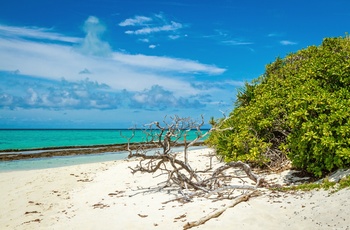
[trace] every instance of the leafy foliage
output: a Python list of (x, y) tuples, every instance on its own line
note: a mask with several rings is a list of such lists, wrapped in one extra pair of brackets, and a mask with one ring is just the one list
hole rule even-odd
[(294, 53), (287, 55), (284, 59), (278, 58), (271, 64), (267, 65), (265, 73), (260, 77), (240, 90), (237, 96), (236, 106), (227, 118), (215, 124), (223, 124), (212, 133), (208, 140), (208, 144), (216, 148), (218, 153), (227, 161), (238, 160), (248, 161), (260, 165), (266, 165), (277, 168), (286, 155), (296, 168), (307, 170), (317, 176), (321, 176), (325, 173), (340, 168), (350, 166), (350, 37), (341, 38), (325, 38), (320, 46), (312, 46)]

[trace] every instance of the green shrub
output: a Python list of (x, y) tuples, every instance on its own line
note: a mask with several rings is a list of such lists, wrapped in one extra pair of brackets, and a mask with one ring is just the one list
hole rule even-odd
[(260, 165), (272, 165), (285, 156), (289, 158), (295, 167), (312, 173), (317, 177), (336, 169), (350, 166), (350, 38), (344, 38), (326, 38), (319, 47), (313, 46), (288, 55), (284, 59), (278, 58), (274, 62), (266, 66), (266, 71), (263, 75), (249, 84), (247, 83), (238, 93), (234, 109), (230, 114), (229, 118), (216, 122), (219, 126), (210, 136), (207, 143), (217, 149), (218, 154), (224, 157), (225, 161), (241, 160)]

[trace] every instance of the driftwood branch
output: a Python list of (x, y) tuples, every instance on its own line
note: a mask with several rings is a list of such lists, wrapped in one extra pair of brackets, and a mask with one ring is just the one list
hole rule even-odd
[(257, 191), (253, 191), (247, 194), (244, 194), (235, 199), (232, 203), (225, 207), (219, 210), (217, 210), (213, 212), (208, 215), (203, 217), (196, 221), (190, 222), (189, 222), (182, 228), (184, 229), (188, 229), (201, 225), (205, 223), (211, 219), (216, 218), (218, 217), (228, 209), (233, 207), (242, 202), (248, 201), (251, 197), (258, 196), (259, 194)]

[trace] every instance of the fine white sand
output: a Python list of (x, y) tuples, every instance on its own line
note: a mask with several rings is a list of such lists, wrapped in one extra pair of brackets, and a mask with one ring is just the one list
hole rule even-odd
[[(231, 201), (225, 200), (216, 202), (203, 198), (198, 198), (188, 203), (181, 203), (177, 201), (167, 202), (177, 197), (177, 190), (169, 188), (158, 192), (155, 186), (167, 177), (142, 173), (131, 174), (129, 167), (135, 167), (139, 161), (131, 160), (123, 160), (39, 170), (6, 172), (0, 173), (1, 202), (0, 217), (0, 229), (168, 229), (182, 229), (187, 222), (195, 221), (204, 216), (229, 204)], [(298, 192), (294, 194), (274, 192), (262, 190), (262, 195), (252, 198), (229, 209), (217, 218), (211, 220), (200, 226), (192, 229), (350, 229), (350, 189), (345, 189), (333, 194), (326, 191)], [(190, 151), (191, 167), (200, 169), (209, 164), (210, 148)], [(280, 174), (267, 176), (268, 180), (284, 184), (290, 174), (290, 170)], [(215, 160), (215, 166), (222, 164)]]

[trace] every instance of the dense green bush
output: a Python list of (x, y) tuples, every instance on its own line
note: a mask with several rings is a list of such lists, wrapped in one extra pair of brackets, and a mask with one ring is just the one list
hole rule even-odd
[(286, 155), (295, 167), (306, 170), (316, 176), (320, 176), (336, 169), (350, 166), (350, 40), (348, 36), (344, 38), (326, 38), (319, 47), (312, 46), (294, 53), (290, 54), (283, 59), (279, 58), (274, 62), (266, 66), (266, 71), (263, 75), (249, 84), (247, 83), (238, 93), (234, 109), (228, 118), (216, 121), (217, 131), (213, 131), (207, 143), (217, 149), (218, 154), (224, 157), (225, 161), (241, 160), (260, 165), (277, 166)]

